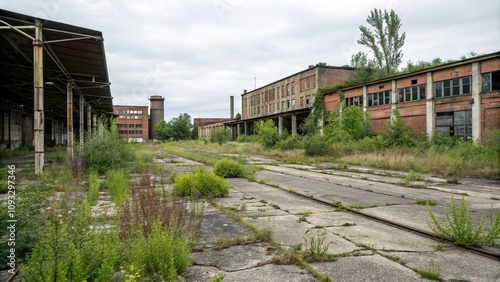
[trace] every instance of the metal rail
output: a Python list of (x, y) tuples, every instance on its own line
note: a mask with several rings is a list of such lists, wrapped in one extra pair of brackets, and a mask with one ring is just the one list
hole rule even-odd
[[(429, 231), (417, 228), (410, 226), (391, 220), (386, 219), (381, 217), (369, 214), (360, 210), (347, 207), (335, 204), (330, 201), (324, 199), (313, 197), (307, 195), (293, 190), (289, 190), (281, 187), (274, 187), (293, 194), (330, 206), (347, 210), (347, 211), (381, 223), (392, 226), (435, 240), (443, 242), (453, 243), (452, 241), (444, 237)], [(469, 251), (480, 255), (486, 257), (496, 260), (500, 261), (500, 253), (490, 250), (478, 247), (468, 246), (470, 247), (462, 247)]]

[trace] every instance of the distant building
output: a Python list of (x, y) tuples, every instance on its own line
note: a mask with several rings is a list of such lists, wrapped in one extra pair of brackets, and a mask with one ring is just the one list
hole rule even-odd
[(117, 118), (117, 123), (119, 130), (119, 136), (128, 140), (132, 142), (141, 142), (149, 140), (149, 123), (148, 106), (136, 106), (116, 105), (112, 107)]
[(161, 96), (153, 95), (155, 96), (150, 96), (149, 100), (150, 102), (150, 122), (149, 120), (150, 131), (149, 138), (152, 139), (157, 139), (159, 138), (156, 133), (156, 124), (162, 120), (164, 120), (164, 101), (165, 99)]
[(426, 134), (430, 135), (434, 132), (440, 132), (464, 139), (481, 140), (487, 130), (500, 130), (500, 52), (497, 52), (428, 68), (423, 70), (391, 77), (356, 86), (329, 92), (324, 94), (325, 111), (332, 111), (339, 110), (343, 96), (346, 106), (356, 105), (362, 107), (370, 117), (373, 130), (377, 132), (383, 131), (391, 119), (396, 108), (406, 124), (410, 125), (416, 135)]
[(230, 121), (233, 119), (229, 118), (194, 118), (194, 126), (195, 130), (197, 130), (199, 139), (200, 138), (208, 138), (210, 137), (213, 130), (222, 129), (224, 128), (224, 122)]

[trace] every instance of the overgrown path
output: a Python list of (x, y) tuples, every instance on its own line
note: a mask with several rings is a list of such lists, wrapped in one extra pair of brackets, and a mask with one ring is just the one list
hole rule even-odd
[[(467, 252), (462, 249), (357, 216), (291, 193), (295, 191), (313, 198), (320, 198), (345, 206), (361, 209), (365, 212), (423, 229), (430, 230), (426, 222), (429, 217), (426, 204), (431, 204), (434, 211), (439, 218), (443, 218), (443, 208), (448, 206), (453, 192), (457, 201), (463, 194), (471, 207), (473, 218), (478, 221), (483, 214), (488, 220), (500, 209), (500, 184), (493, 181), (468, 181), (464, 184), (450, 184), (440, 178), (420, 176), (412, 179), (408, 175), (386, 171), (376, 171), (358, 168), (356, 172), (314, 166), (286, 165), (256, 157), (249, 157), (250, 162), (259, 163), (264, 169), (257, 172), (256, 181), (252, 182), (242, 179), (231, 179), (232, 188), (228, 197), (217, 199), (217, 204), (238, 215), (245, 222), (261, 228), (273, 225), (273, 241), (285, 251), (326, 247), (327, 257), (307, 262), (313, 272), (332, 277), (334, 281), (421, 281), (420, 272), (431, 272), (446, 280), (477, 281), (493, 281), (500, 278), (500, 262)], [(211, 273), (221, 271), (235, 278), (233, 271), (217, 263), (217, 254), (211, 253), (212, 265), (202, 264), (188, 270), (188, 277), (197, 277), (192, 272), (200, 274), (206, 267), (211, 268)], [(273, 264), (269, 257), (264, 256), (250, 267), (245, 268), (255, 271), (263, 265)], [(197, 254), (198, 261), (203, 261), (203, 252)]]

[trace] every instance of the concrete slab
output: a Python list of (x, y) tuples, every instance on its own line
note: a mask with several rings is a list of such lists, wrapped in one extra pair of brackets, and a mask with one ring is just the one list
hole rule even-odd
[(399, 256), (406, 266), (413, 269), (430, 270), (433, 266), (438, 268), (437, 270), (440, 276), (443, 281), (470, 281), (481, 282), (500, 281), (500, 262), (467, 252), (459, 248), (453, 247), (451, 249), (443, 251), (419, 253), (397, 252), (389, 253), (394, 256)]
[(267, 245), (256, 243), (258, 244), (239, 245), (219, 250), (207, 250), (202, 252), (192, 253), (192, 257), (195, 261), (195, 265), (213, 266), (224, 271), (234, 271), (248, 269), (259, 265), (271, 259), (273, 254), (266, 253)]
[(437, 243), (433, 240), (402, 230), (383, 224), (360, 217), (354, 218), (349, 216), (347, 222), (351, 222), (355, 225), (347, 226), (326, 227), (326, 230), (345, 237), (356, 244), (360, 244), (379, 250), (392, 250), (413, 252), (432, 251), (435, 249)]
[(246, 221), (251, 224), (260, 228), (272, 228), (274, 231), (272, 237), (273, 240), (283, 246), (291, 246), (304, 243), (303, 237), (306, 231), (315, 227), (309, 223), (303, 222), (298, 222), (297, 216), (291, 215), (287, 215), (285, 216), (277, 216), (266, 218), (245, 218), (245, 222)]
[(306, 271), (295, 265), (278, 265), (270, 264), (241, 271), (229, 272), (221, 271), (214, 267), (196, 266), (189, 267), (183, 275), (186, 280), (192, 282), (204, 282), (209, 281), (212, 277), (218, 273), (224, 274), (223, 282), (249, 282), (262, 281), (285, 282), (309, 282), (318, 281)]
[(238, 224), (233, 220), (225, 215), (221, 213), (205, 213), (203, 220), (200, 225), (200, 228), (197, 234), (197, 248), (209, 247), (216, 241), (218, 237), (223, 236), (227, 236), (232, 237), (239, 236), (246, 237), (247, 235), (245, 229)]
[(333, 281), (340, 282), (344, 281), (348, 282), (357, 281), (382, 281), (386, 282), (415, 281), (422, 281), (422, 278), (412, 270), (390, 260), (379, 255), (370, 255), (368, 256), (346, 257), (340, 258), (334, 262), (323, 262), (311, 263), (311, 265), (321, 273), (326, 274), (332, 277)]

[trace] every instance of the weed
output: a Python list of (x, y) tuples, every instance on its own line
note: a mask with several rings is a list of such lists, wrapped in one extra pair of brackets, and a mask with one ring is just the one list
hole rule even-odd
[(436, 204), (436, 202), (434, 200), (425, 198), (418, 198), (414, 200), (414, 203), (420, 205), (424, 205), (435, 206)]
[(120, 205), (127, 200), (129, 194), (128, 177), (127, 173), (122, 170), (113, 170), (108, 171), (106, 175), (106, 180), (102, 183), (103, 187), (107, 189), (113, 201), (119, 205)]
[(224, 280), (225, 276), (223, 273), (219, 272), (218, 273), (211, 277), (209, 281), (210, 282), (222, 282)]
[(497, 212), (495, 220), (491, 227), (491, 229), (488, 233), (484, 232), (484, 223), (485, 219), (484, 214), (476, 229), (473, 227), (470, 207), (466, 206), (465, 202), (465, 198), (463, 195), (459, 207), (457, 207), (452, 193), (451, 201), (449, 209), (444, 208), (445, 218), (444, 222), (439, 222), (429, 205), (428, 207), (427, 205), (430, 219), (427, 223), (432, 230), (438, 234), (453, 241), (454, 244), (462, 246), (481, 245), (497, 245), (496, 241), (500, 238), (500, 211)]
[(352, 226), (356, 226), (356, 224), (354, 223), (349, 223), (347, 222), (343, 224), (340, 226), (348, 227)]
[(443, 245), (438, 243), (435, 247), (435, 249), (434, 247), (435, 251), (443, 251), (444, 249)]
[(101, 120), (98, 123), (96, 132), (86, 140), (85, 145), (82, 152), (83, 162), (86, 168), (94, 167), (99, 173), (104, 173), (110, 168), (121, 168), (125, 167), (126, 163), (132, 156), (132, 152), (126, 140), (118, 137), (118, 127), (115, 121), (112, 121), (109, 128), (105, 125), (105, 121)]
[(326, 236), (327, 232), (323, 230), (321, 231), (317, 230), (313, 235), (308, 233), (313, 229), (309, 229), (304, 234), (303, 238), (305, 242), (305, 256), (307, 260), (325, 260), (325, 256), (328, 250), (329, 246), (331, 242), (327, 242)]
[(218, 161), (214, 164), (214, 168), (213, 172), (217, 175), (224, 178), (231, 178), (240, 177), (244, 175), (244, 167), (239, 163), (235, 161), (227, 159), (223, 159), (223, 160)]
[(101, 183), (98, 173), (94, 170), (89, 170), (88, 182), (87, 201), (92, 205), (93, 205), (97, 202), (99, 194), (98, 195), (99, 189), (99, 187)]
[(422, 278), (433, 280), (440, 281), (440, 266), (432, 259), (429, 263), (429, 269), (415, 269), (415, 270), (421, 277)]
[(271, 204), (271, 208), (272, 207), (275, 209), (280, 209), (280, 206), (276, 204)]
[(216, 238), (215, 242), (214, 242), (217, 249), (221, 249), (231, 247), (229, 246), (241, 245), (245, 244), (247, 241), (245, 237), (239, 235), (235, 236), (234, 237), (229, 234), (222, 234)]
[(227, 181), (223, 178), (214, 174), (214, 173), (202, 168), (196, 168), (192, 173), (179, 176), (176, 180), (174, 187), (174, 194), (179, 195), (199, 196), (212, 197), (222, 197), (228, 195), (230, 187)]
[(302, 222), (306, 221), (306, 218), (313, 213), (310, 211), (305, 211), (298, 214), (300, 215), (300, 216), (298, 220), (299, 223)]
[(274, 233), (274, 225), (269, 219), (268, 221), (264, 223), (262, 227), (258, 228), (256, 228), (255, 240), (259, 242), (267, 242), (271, 240)]

